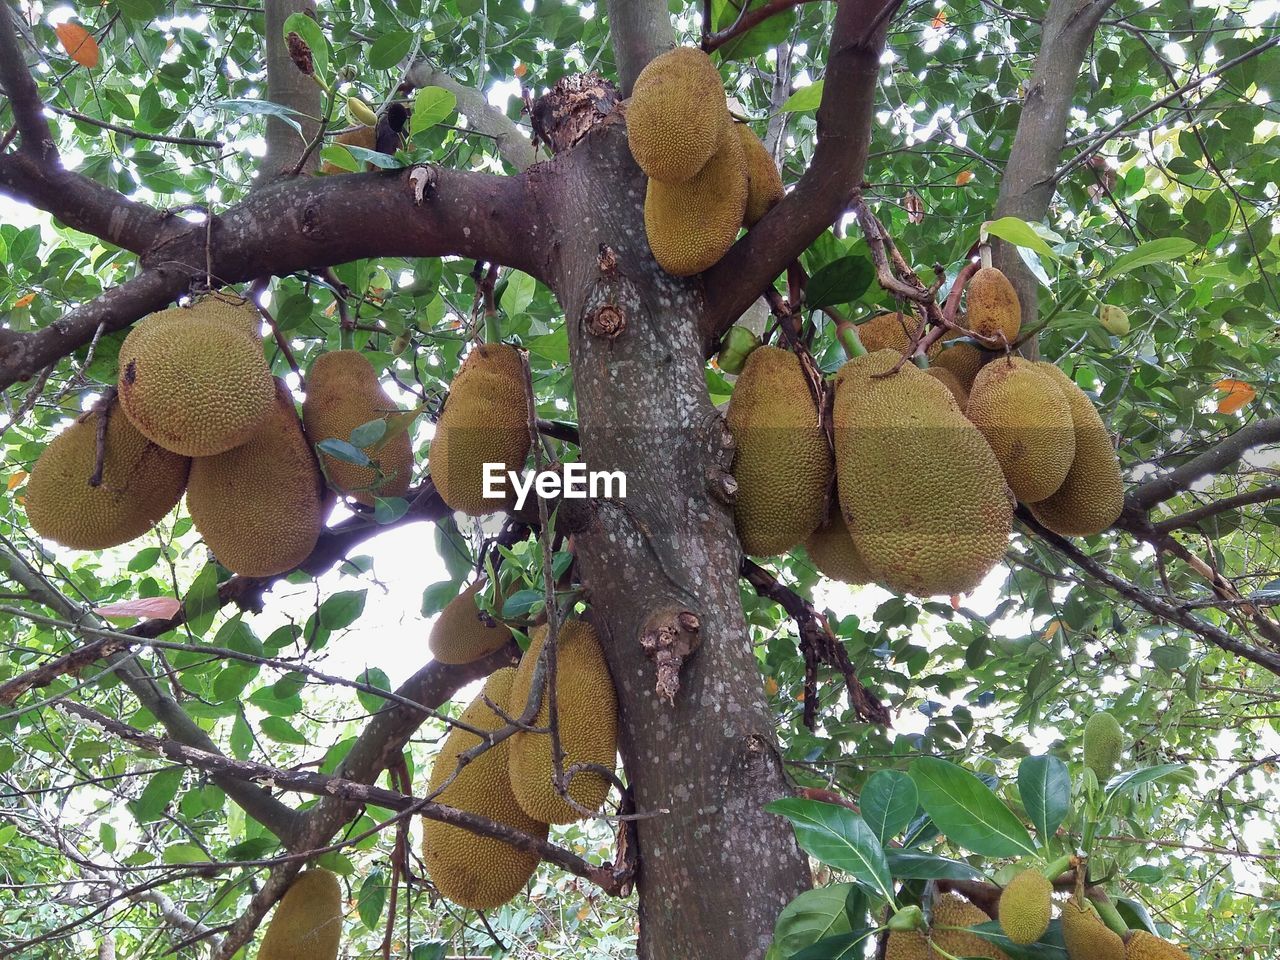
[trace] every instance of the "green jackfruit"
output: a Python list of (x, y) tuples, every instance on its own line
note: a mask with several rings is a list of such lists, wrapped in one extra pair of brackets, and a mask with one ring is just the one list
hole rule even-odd
[(838, 504), (834, 503), (825, 523), (816, 530), (804, 544), (817, 570), (828, 578), (850, 584), (864, 584), (873, 582), (874, 577), (859, 553), (851, 537)]
[(1099, 311), (1099, 319), (1103, 327), (1111, 334), (1117, 336), (1126, 336), (1130, 331), (1130, 320), (1127, 311), (1118, 306), (1103, 304)]
[(516, 348), (502, 344), (483, 344), (473, 348), (453, 381), (430, 448), (429, 473), (441, 497), (451, 509), (473, 515), (484, 515), (502, 509), (508, 501), (485, 498), (484, 463), (500, 463), (504, 472), (523, 468), (530, 448), (526, 393), (522, 363)]
[(690, 276), (704, 271), (721, 259), (735, 240), (744, 218), (748, 194), (747, 168), (740, 139), (726, 113), (723, 117), (718, 149), (704, 167), (687, 181), (671, 184), (650, 178), (647, 185), (644, 214), (647, 239), (656, 260), (665, 271), (676, 276)]
[(1148, 932), (1139, 930), (1133, 933), (1126, 945), (1125, 960), (1190, 960), (1189, 955), (1179, 947), (1172, 943)]
[(931, 366), (925, 372), (930, 376), (942, 383), (950, 391), (958, 406), (963, 410), (968, 406), (969, 394), (955, 373), (944, 367)]
[(785, 553), (806, 539), (822, 523), (833, 468), (831, 452), (819, 420), (818, 409), (799, 359), (791, 351), (764, 345), (751, 353), (736, 385), (726, 412), (726, 424), (737, 446), (732, 470), (738, 486), (734, 518), (744, 552), (755, 556), (771, 556)]
[(756, 223), (777, 203), (783, 198), (785, 191), (777, 166), (762, 142), (749, 125), (735, 123), (734, 127), (742, 144), (748, 179), (748, 197), (743, 223), (748, 228)]
[(38, 457), (28, 480), (25, 498), (26, 514), (37, 535), (77, 550), (98, 550), (117, 546), (145, 533), (176, 506), (186, 486), (191, 461), (150, 442), (134, 427), (115, 402), (108, 410), (101, 484), (90, 486), (96, 467), (98, 427), (102, 413), (92, 411), (59, 433)]
[(337, 876), (328, 870), (313, 868), (298, 874), (276, 908), (257, 955), (257, 960), (336, 960), (340, 947), (342, 928), (342, 890)]
[(947, 388), (909, 363), (888, 376), (901, 357), (893, 350), (884, 350), (848, 361), (837, 375), (834, 410), (836, 466), (840, 503), (855, 544), (875, 577), (892, 591), (922, 596), (960, 594), (974, 589), (1003, 557), (1012, 525), (1012, 501), (997, 460), (980, 432), (964, 417)]
[[(520, 850), (503, 841), (436, 820), (424, 820), (422, 851), (428, 874), (441, 894), (459, 906), (479, 910), (496, 908), (512, 899), (529, 882), (540, 860), (538, 854)], [(461, 727), (452, 727), (432, 765), (428, 787), (429, 796), (442, 787), (434, 802), (493, 820), (545, 841), (549, 826), (530, 817), (521, 809), (512, 791), (507, 771), (511, 739), (501, 741), (458, 770), (458, 756), (480, 744), (480, 737)], [(516, 669), (504, 668), (491, 675), (478, 695), (461, 714), (460, 721), (473, 729), (491, 732), (506, 727), (506, 722), (486, 703), (507, 703)], [(445, 785), (457, 769), (457, 776)]]
[[(306, 396), (301, 410), (308, 439), (314, 444), (331, 437), (346, 441), (354, 428), (376, 419), (385, 419), (399, 410), (380, 385), (374, 367), (363, 354), (354, 350), (339, 350), (322, 355), (312, 365), (306, 380)], [(325, 456), (324, 467), (330, 481), (339, 492), (354, 493), (355, 500), (371, 506), (375, 497), (399, 497), (407, 492), (412, 477), (413, 461), (412, 443), (407, 429), (392, 430), (392, 421), (387, 424), (393, 435), (383, 442), (366, 446), (363, 452), (377, 463), (384, 479), (375, 491), (369, 489), (378, 477), (373, 469)]]
[[(911, 351), (913, 338), (922, 337), (920, 319), (914, 315), (897, 312), (877, 314), (856, 327), (859, 339), (869, 354), (881, 350), (893, 350), (900, 354), (906, 354)], [(926, 354), (931, 358), (940, 352), (940, 346), (936, 341)]]
[(196, 459), (192, 464), (187, 497), (188, 509), (195, 525), (219, 563), (236, 574), (258, 577), (272, 576), (293, 569), (312, 553), (324, 523), (323, 482), (312, 448), (304, 434), (288, 390), (278, 381), (274, 410), (244, 444), (224, 453)]
[(986, 958), (990, 960), (1008, 960), (1007, 955), (989, 942), (963, 929), (989, 922), (991, 918), (982, 910), (968, 901), (955, 895), (945, 895), (934, 902), (931, 932), (928, 939), (923, 931), (892, 932), (887, 940), (886, 960), (941, 960), (945, 955), (929, 945), (929, 938), (939, 948), (956, 957), (967, 958)]
[(244, 443), (273, 409), (275, 389), (260, 343), (246, 332), (250, 319), (245, 308), (211, 295), (189, 308), (173, 308), (148, 316), (133, 327), (119, 349), (119, 397), (124, 412), (145, 437), (167, 449), (185, 456), (200, 457), (218, 454)]
[(1031, 944), (1041, 939), (1049, 928), (1053, 903), (1053, 885), (1039, 870), (1029, 869), (1018, 874), (1003, 890), (999, 902), (999, 920), (1004, 931), (1012, 942), (1022, 945)]
[(1060, 387), (1070, 407), (1075, 437), (1075, 455), (1064, 482), (1054, 494), (1029, 506), (1031, 511), (1044, 526), (1063, 536), (1092, 536), (1107, 530), (1119, 517), (1123, 507), (1124, 490), (1119, 461), (1106, 428), (1091, 401), (1068, 375), (1052, 364), (1041, 361), (1035, 365), (1050, 376)]
[(1104, 711), (1093, 714), (1086, 722), (1083, 735), (1085, 765), (1095, 773), (1100, 782), (1105, 782), (1114, 774), (1122, 757), (1125, 744), (1125, 737), (1122, 727), (1112, 714)]
[(648, 177), (670, 185), (688, 181), (706, 166), (718, 147), (727, 114), (727, 102), (718, 71), (709, 56), (698, 48), (679, 47), (657, 57), (644, 68), (636, 79), (626, 111), (628, 141), (633, 157)]
[(1106, 926), (1091, 907), (1081, 905), (1073, 896), (1061, 906), (1062, 930), (1069, 960), (1125, 960), (1125, 945), (1120, 936)]
[(428, 642), (433, 658), (445, 664), (464, 664), (478, 660), (499, 649), (513, 638), (510, 629), (500, 621), (491, 625), (485, 621), (474, 600), (484, 585), (484, 580), (479, 580), (466, 588), (445, 606), (433, 625)]
[(1015, 289), (1004, 273), (994, 266), (978, 269), (966, 286), (967, 308), (967, 328), (982, 337), (999, 343), (1002, 335), (1005, 342), (1011, 344), (1017, 339), (1021, 326), (1021, 308)]
[[(596, 631), (585, 621), (571, 620), (559, 624), (556, 647), (556, 705), (564, 772), (576, 764), (595, 764), (611, 771), (615, 768), (617, 748), (617, 697)], [(509, 764), (510, 783), (521, 808), (532, 818), (556, 824), (571, 823), (587, 816), (562, 798), (555, 787), (551, 735), (522, 731), (512, 737)], [(507, 702), (508, 715), (521, 716), (529, 702), (538, 659), (549, 635), (545, 626), (532, 630), (530, 646), (521, 659)], [(575, 773), (568, 787), (568, 795), (581, 807), (594, 812), (601, 808), (612, 784), (593, 770)], [(533, 725), (546, 728), (550, 724), (548, 701), (549, 671), (544, 670), (543, 697)]]
[(1075, 455), (1075, 438), (1071, 410), (1061, 390), (1054, 381), (1030, 361), (1013, 356), (988, 363), (978, 372), (965, 413), (985, 436), (1000, 464), (1009, 485), (1018, 501), (1033, 503), (1050, 497), (1064, 482)]

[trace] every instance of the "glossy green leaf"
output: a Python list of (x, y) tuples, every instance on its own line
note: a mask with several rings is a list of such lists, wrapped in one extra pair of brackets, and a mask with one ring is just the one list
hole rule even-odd
[(1036, 849), (1025, 827), (1001, 800), (978, 778), (961, 767), (939, 758), (922, 757), (913, 762), (909, 772), (919, 791), (921, 804), (937, 826), (950, 839), (971, 852), (994, 857), (1015, 857), (1036, 854)]

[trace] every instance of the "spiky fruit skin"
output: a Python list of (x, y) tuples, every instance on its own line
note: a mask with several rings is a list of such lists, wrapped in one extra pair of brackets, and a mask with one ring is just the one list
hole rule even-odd
[(791, 351), (764, 345), (751, 353), (734, 389), (726, 413), (726, 424), (737, 446), (732, 469), (738, 488), (734, 519), (744, 553), (769, 557), (787, 552), (805, 540), (823, 522), (833, 466), (831, 454), (819, 420), (818, 409), (799, 359)]
[[(617, 705), (615, 689), (595, 630), (584, 621), (570, 620), (559, 625), (556, 646), (556, 704), (564, 771), (576, 764), (594, 764), (613, 771), (617, 752)], [(509, 771), (512, 789), (523, 810), (533, 818), (555, 824), (571, 823), (587, 816), (564, 800), (555, 787), (551, 737), (547, 734), (522, 731), (512, 736)], [(538, 660), (549, 634), (545, 625), (531, 632), (531, 644), (521, 660), (511, 687), (507, 710), (512, 717), (522, 715), (529, 701)], [(567, 793), (579, 806), (595, 812), (603, 805), (611, 784), (597, 772), (585, 771), (573, 775)], [(546, 680), (534, 726), (550, 726)]]
[(1086, 722), (1083, 734), (1085, 766), (1094, 771), (1100, 782), (1104, 782), (1113, 775), (1118, 766), (1124, 751), (1125, 739), (1122, 727), (1113, 715), (1105, 711), (1092, 714)]
[(901, 358), (894, 350), (884, 350), (848, 361), (837, 376), (834, 410), (836, 467), (841, 508), (854, 541), (875, 578), (893, 591), (921, 596), (959, 594), (974, 589), (1003, 557), (1012, 525), (1012, 501), (998, 463), (982, 434), (964, 417), (947, 388), (909, 363), (887, 376)]
[(485, 582), (479, 580), (466, 588), (445, 606), (436, 620), (429, 635), (428, 644), (434, 659), (447, 664), (466, 664), (482, 658), (499, 649), (512, 639), (511, 631), (504, 623), (496, 622), (492, 625), (484, 621), (475, 600)]
[(530, 448), (523, 366), (515, 347), (502, 344), (484, 344), (472, 349), (453, 382), (430, 449), (429, 470), (437, 491), (451, 509), (477, 516), (495, 512), (507, 502), (484, 497), (484, 463), (502, 463), (504, 472), (522, 469)]
[(1125, 960), (1125, 944), (1118, 934), (1108, 928), (1092, 910), (1079, 904), (1074, 897), (1061, 905), (1062, 930), (1069, 960)]
[(978, 270), (970, 280), (966, 288), (967, 306), (967, 328), (985, 338), (999, 341), (1002, 334), (1005, 341), (1012, 343), (1016, 340), (1021, 326), (1021, 308), (1015, 289), (1005, 274), (996, 267), (986, 267)]
[(771, 208), (783, 198), (785, 191), (777, 166), (762, 142), (749, 125), (735, 123), (734, 128), (741, 141), (748, 178), (748, 196), (743, 225), (749, 228), (759, 221)]
[(342, 928), (342, 890), (337, 876), (328, 870), (313, 868), (299, 873), (277, 906), (257, 954), (257, 960), (336, 960), (340, 947)]
[(1053, 901), (1053, 885), (1039, 870), (1029, 869), (1018, 874), (1003, 890), (999, 902), (999, 918), (1002, 928), (1012, 942), (1021, 945), (1031, 944), (1041, 939), (1050, 925)]
[(1190, 960), (1189, 955), (1179, 947), (1172, 943), (1145, 931), (1136, 931), (1127, 942), (1125, 954), (1126, 960)]
[[(441, 821), (425, 819), (422, 850), (428, 874), (441, 894), (459, 906), (479, 910), (497, 908), (514, 897), (527, 883), (538, 865), (539, 857), (498, 840)], [(547, 838), (548, 825), (529, 816), (520, 808), (511, 789), (507, 771), (511, 741), (507, 739), (483, 752), (459, 771), (457, 776), (434, 797), (435, 802), (494, 820), (539, 839)], [(516, 669), (506, 667), (490, 675), (481, 692), (465, 709), (459, 719), (473, 729), (492, 732), (507, 724), (486, 702), (507, 703)], [(431, 769), (427, 794), (434, 794), (456, 770), (459, 756), (481, 743), (480, 736), (455, 726), (445, 739)]]
[[(1007, 955), (989, 942), (976, 935), (955, 927), (971, 927), (989, 922), (991, 918), (983, 911), (968, 901), (953, 895), (946, 895), (935, 901), (933, 908), (931, 935), (934, 944), (956, 957), (986, 958), (990, 960), (1008, 960)], [(887, 941), (886, 960), (940, 960), (945, 955), (931, 947), (924, 931), (892, 932)]]
[(242, 309), (212, 296), (188, 308), (173, 308), (150, 315), (133, 327), (119, 349), (119, 399), (124, 412), (144, 436), (170, 451), (189, 457), (204, 457), (220, 453), (244, 443), (273, 408), (275, 388), (260, 343), (246, 332), (246, 319)]
[(745, 214), (748, 192), (747, 170), (740, 139), (725, 113), (717, 150), (703, 168), (688, 180), (673, 184), (651, 178), (647, 184), (644, 212), (647, 239), (655, 259), (666, 272), (676, 276), (691, 276), (702, 272), (720, 260), (735, 240)]
[(1103, 532), (1115, 523), (1123, 509), (1124, 489), (1119, 462), (1108, 432), (1091, 400), (1064, 372), (1051, 363), (1039, 362), (1035, 365), (1059, 385), (1070, 407), (1075, 439), (1075, 455), (1062, 485), (1049, 497), (1030, 505), (1031, 512), (1046, 527), (1062, 536), (1090, 536)]
[[(379, 384), (377, 374), (369, 360), (357, 350), (340, 350), (324, 354), (313, 363), (306, 381), (306, 395), (302, 408), (305, 429), (312, 444), (331, 438), (347, 440), (352, 430), (368, 422), (400, 411)], [(375, 497), (398, 497), (407, 492), (412, 477), (413, 461), (412, 441), (407, 430), (400, 430), (378, 448), (370, 444), (363, 451), (378, 464), (384, 479), (376, 490), (362, 489), (371, 487), (377, 478), (376, 470), (327, 457), (323, 463), (330, 481), (340, 492), (351, 493), (358, 502), (372, 506)]]
[(698, 48), (679, 47), (655, 58), (643, 69), (635, 81), (626, 112), (628, 142), (633, 156), (647, 177), (669, 184), (683, 183), (691, 179), (705, 167), (718, 148), (727, 114), (727, 102), (718, 71), (709, 56)]
[(97, 487), (89, 485), (96, 468), (97, 434), (101, 413), (94, 412), (60, 432), (39, 456), (28, 479), (25, 503), (27, 518), (38, 535), (76, 550), (99, 550), (117, 546), (144, 534), (175, 507), (186, 486), (191, 461), (150, 442), (133, 425), (115, 403), (107, 414), (102, 482)]
[(949, 390), (959, 407), (963, 410), (967, 407), (969, 399), (969, 393), (954, 372), (944, 367), (935, 367), (931, 366), (925, 372), (942, 384)]
[(943, 337), (942, 348), (935, 356), (931, 356), (930, 361), (933, 367), (946, 369), (954, 373), (966, 391), (972, 390), (977, 374), (985, 362), (985, 357), (982, 351), (971, 343), (949, 343), (963, 335), (953, 331), (951, 335)]
[[(921, 320), (914, 315), (897, 312), (879, 314), (858, 325), (857, 330), (859, 339), (869, 354), (881, 350), (893, 350), (903, 355), (911, 351), (913, 338), (920, 336)], [(934, 343), (926, 354), (931, 358), (940, 352), (940, 344)]]
[(1065, 480), (1075, 454), (1075, 437), (1071, 410), (1060, 388), (1032, 362), (1018, 357), (998, 358), (985, 366), (977, 374), (966, 411), (968, 417), (986, 437), (1016, 498), (1026, 503), (1033, 503), (1051, 496)]
[(287, 388), (279, 382), (272, 412), (247, 442), (225, 453), (196, 459), (192, 465), (186, 500), (193, 522), (219, 563), (236, 574), (258, 577), (271, 576), (293, 569), (312, 553), (324, 524), (323, 482), (312, 448), (305, 435)]
[(854, 585), (872, 583), (874, 578), (853, 541), (838, 504), (834, 504), (825, 523), (816, 530), (805, 542), (805, 547), (817, 570), (830, 579)]

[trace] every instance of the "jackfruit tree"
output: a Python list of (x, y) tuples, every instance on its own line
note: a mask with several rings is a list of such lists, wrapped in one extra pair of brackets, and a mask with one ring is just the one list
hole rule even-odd
[(0, 52), (0, 958), (557, 956), (686, 960), (1213, 958), (1278, 954), (1280, 593), (1279, 200), (1280, 3), (1269, 0), (703, 0), (251, 0), (247, 3), (1, 0)]

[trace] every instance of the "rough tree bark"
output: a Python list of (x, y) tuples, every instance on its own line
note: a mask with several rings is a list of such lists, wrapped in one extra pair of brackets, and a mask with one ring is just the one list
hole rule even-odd
[[(292, 13), (302, 13), (315, 17), (316, 11), (314, 0), (265, 0), (265, 47), (267, 54), (268, 99), (275, 103), (287, 105), (305, 116), (292, 117), (301, 125), (302, 132), (277, 117), (268, 116), (266, 128), (266, 152), (261, 166), (263, 183), (295, 168), (298, 159), (319, 129), (319, 116), (322, 108), (320, 89), (312, 80), (301, 73), (292, 62), (286, 45), (280, 41), (285, 21)], [(314, 172), (319, 166), (319, 150), (312, 152), (304, 169)]]

